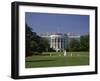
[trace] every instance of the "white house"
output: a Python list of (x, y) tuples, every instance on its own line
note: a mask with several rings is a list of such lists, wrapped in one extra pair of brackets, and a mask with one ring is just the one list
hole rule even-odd
[(40, 36), (49, 40), (50, 48), (52, 48), (56, 51), (58, 52), (59, 51), (63, 51), (68, 48), (68, 44), (71, 39), (75, 39), (80, 40), (80, 36), (76, 35), (64, 34), (60, 33), (57, 33), (53, 34), (48, 34), (46, 35), (47, 34), (43, 35)]

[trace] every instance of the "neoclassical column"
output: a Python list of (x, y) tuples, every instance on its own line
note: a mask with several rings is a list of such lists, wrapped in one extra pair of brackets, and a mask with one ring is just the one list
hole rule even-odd
[(52, 39), (52, 48), (54, 48), (54, 39)]
[(62, 48), (62, 39), (60, 40), (61, 42), (61, 50)]
[(52, 39), (52, 44), (53, 42), (52, 46), (54, 49), (55, 45), (55, 41), (56, 40)]
[(50, 40), (50, 48), (52, 48), (52, 37)]
[(61, 37), (59, 40), (59, 47), (61, 50)]
[(62, 39), (62, 49), (64, 49), (64, 39)]
[(54, 37), (54, 48), (56, 48), (56, 39)]
[(58, 47), (58, 38), (56, 38), (56, 50)]
[(54, 42), (54, 48), (56, 48), (56, 39), (54, 39), (55, 44)]
[(65, 49), (65, 39), (63, 37), (63, 49)]
[(59, 43), (60, 39), (59, 37), (58, 40), (58, 47), (59, 49), (60, 41)]

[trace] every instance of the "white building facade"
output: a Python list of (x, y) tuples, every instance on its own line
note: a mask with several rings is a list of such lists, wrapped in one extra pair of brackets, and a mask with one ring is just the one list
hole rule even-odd
[(67, 48), (68, 44), (67, 46), (68, 42), (67, 36), (65, 36), (61, 34), (56, 34), (54, 35), (50, 35), (50, 48), (52, 48), (57, 51), (63, 51)]
[(61, 34), (55, 33), (57, 34), (53, 34), (42, 36), (40, 36), (49, 40), (50, 48), (53, 48), (56, 52), (61, 51), (63, 51), (67, 49), (68, 48), (68, 44), (71, 38), (72, 40), (73, 38), (79, 40), (80, 38), (80, 36), (68, 36), (67, 34), (63, 34), (59, 33)]

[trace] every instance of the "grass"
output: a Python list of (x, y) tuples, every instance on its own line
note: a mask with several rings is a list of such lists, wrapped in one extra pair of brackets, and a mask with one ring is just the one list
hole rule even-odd
[(25, 67), (28, 68), (43, 67), (51, 67), (66, 66), (76, 66), (85, 65), (89, 65), (89, 52), (67, 52), (67, 55), (65, 56), (64, 57), (63, 52), (44, 52), (43, 55), (34, 55), (30, 57), (26, 57), (25, 63)]

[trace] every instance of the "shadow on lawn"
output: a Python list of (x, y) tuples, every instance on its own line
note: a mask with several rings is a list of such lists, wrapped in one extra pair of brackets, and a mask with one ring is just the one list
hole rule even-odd
[(53, 61), (57, 61), (55, 60), (31, 60), (29, 61), (25, 61), (28, 62), (44, 62)]

